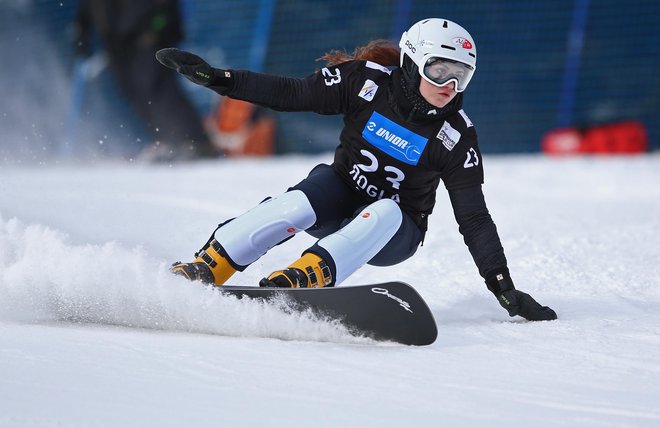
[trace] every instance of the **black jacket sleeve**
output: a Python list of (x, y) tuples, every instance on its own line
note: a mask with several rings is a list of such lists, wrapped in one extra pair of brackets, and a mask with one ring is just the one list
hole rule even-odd
[(481, 186), (477, 185), (460, 189), (448, 190), (455, 217), (458, 224), (460, 233), (462, 234), (481, 276), (486, 280), (498, 274), (508, 274), (507, 262), (496, 227), (487, 208)]
[(358, 84), (362, 74), (363, 64), (355, 61), (350, 61), (338, 65), (324, 68), (305, 78), (296, 78), (272, 75), (242, 70), (232, 70), (233, 81), (230, 87), (210, 85), (209, 88), (225, 96), (249, 102), (278, 111), (306, 111), (329, 115), (347, 113), (351, 107), (351, 101), (355, 96), (354, 85)]
[(231, 89), (222, 87), (218, 88), (211, 86), (210, 88), (223, 95), (280, 111), (313, 111), (314, 93), (310, 78), (303, 79), (277, 76), (243, 70), (232, 70), (234, 82)]

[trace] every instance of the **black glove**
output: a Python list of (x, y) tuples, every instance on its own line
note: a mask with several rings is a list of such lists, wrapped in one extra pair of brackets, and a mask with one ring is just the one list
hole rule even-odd
[(192, 53), (174, 48), (165, 48), (156, 52), (156, 57), (159, 62), (165, 66), (175, 70), (194, 83), (207, 87), (214, 86), (229, 88), (233, 85), (233, 79), (231, 71), (214, 68), (207, 63), (204, 59)]
[(546, 306), (542, 306), (532, 298), (529, 294), (516, 290), (508, 273), (501, 273), (488, 278), (486, 282), (488, 288), (496, 297), (501, 306), (506, 309), (511, 317), (518, 315), (530, 321), (541, 321), (558, 319), (555, 311)]

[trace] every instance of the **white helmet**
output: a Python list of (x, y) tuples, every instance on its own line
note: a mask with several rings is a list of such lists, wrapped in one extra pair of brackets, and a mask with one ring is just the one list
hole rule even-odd
[(476, 46), (471, 36), (463, 27), (449, 20), (436, 18), (430, 18), (415, 23), (408, 31), (403, 33), (399, 45), (401, 52), (400, 64), (403, 69), (406, 55), (417, 66), (420, 76), (429, 82), (437, 86), (443, 86), (449, 83), (454, 82), (456, 92), (461, 92), (465, 90), (473, 75), (476, 68)]

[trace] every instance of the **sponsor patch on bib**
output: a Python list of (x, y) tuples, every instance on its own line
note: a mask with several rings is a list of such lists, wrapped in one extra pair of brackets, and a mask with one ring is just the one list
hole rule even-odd
[(436, 137), (441, 141), (446, 148), (450, 151), (454, 148), (460, 139), (461, 133), (455, 129), (446, 121), (445, 121), (442, 127), (438, 133)]
[(367, 79), (359, 93), (359, 96), (367, 101), (372, 101), (378, 89), (378, 85), (370, 79)]
[(362, 132), (362, 137), (372, 145), (394, 158), (411, 165), (417, 165), (422, 154), (428, 142), (428, 139), (413, 132), (392, 121), (378, 113), (374, 112), (371, 116)]

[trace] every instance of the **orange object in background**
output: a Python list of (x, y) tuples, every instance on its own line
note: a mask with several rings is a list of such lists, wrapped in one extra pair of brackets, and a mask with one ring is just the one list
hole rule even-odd
[(643, 153), (648, 150), (648, 137), (646, 129), (643, 124), (637, 121), (626, 121), (624, 122), (596, 125), (585, 128), (564, 128), (553, 130), (544, 135), (541, 145), (543, 153), (554, 155), (590, 154), (626, 154)]
[(206, 127), (212, 137), (214, 145), (224, 153), (230, 156), (267, 156), (274, 153), (276, 124), (273, 116), (262, 108), (245, 101), (223, 97), (214, 115), (206, 121)]

